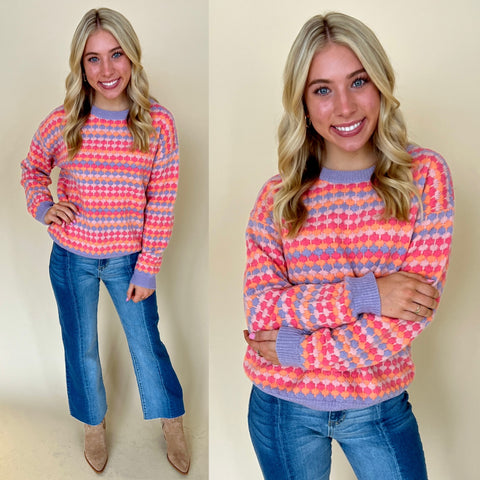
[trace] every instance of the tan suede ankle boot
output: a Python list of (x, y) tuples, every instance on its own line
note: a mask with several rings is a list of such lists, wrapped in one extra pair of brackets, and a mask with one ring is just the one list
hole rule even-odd
[(180, 416), (172, 419), (162, 418), (162, 427), (167, 446), (167, 458), (172, 466), (181, 473), (185, 475), (188, 473), (190, 464), (190, 457), (187, 446), (183, 429), (183, 418)]
[(88, 463), (96, 473), (101, 473), (104, 469), (108, 459), (108, 455), (106, 441), (106, 430), (105, 419), (98, 425), (92, 426), (85, 423), (85, 447), (84, 454)]

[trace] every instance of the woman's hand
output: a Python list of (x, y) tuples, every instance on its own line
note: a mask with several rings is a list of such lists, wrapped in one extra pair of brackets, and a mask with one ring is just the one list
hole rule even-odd
[(78, 213), (78, 209), (73, 203), (66, 201), (60, 201), (52, 206), (46, 213), (44, 217), (44, 222), (48, 225), (54, 223), (58, 225), (69, 224), (75, 221), (75, 217)]
[(381, 314), (392, 318), (396, 318), (409, 321), (418, 321), (431, 316), (438, 303), (439, 291), (431, 285), (431, 281), (426, 279), (420, 275), (406, 272), (397, 272), (390, 275), (377, 278), (376, 280), (381, 302)]
[(127, 291), (127, 296), (126, 300), (127, 302), (131, 300), (135, 303), (137, 303), (144, 300), (153, 294), (155, 290), (143, 287), (138, 286), (131, 283)]
[(253, 334), (249, 334), (248, 330), (244, 330), (244, 337), (246, 341), (257, 353), (259, 355), (264, 358), (271, 363), (276, 365), (280, 363), (276, 351), (276, 342), (278, 334), (278, 330), (267, 330), (259, 331)]

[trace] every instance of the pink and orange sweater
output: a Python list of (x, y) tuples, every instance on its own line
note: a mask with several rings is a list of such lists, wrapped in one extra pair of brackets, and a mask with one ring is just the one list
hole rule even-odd
[(26, 192), (28, 211), (43, 224), (45, 214), (54, 202), (49, 186), (51, 182), (50, 173), (55, 166), (60, 168), (57, 189), (58, 201), (70, 201), (80, 209), (74, 223), (61, 226), (51, 223), (47, 229), (54, 242), (66, 249), (79, 255), (94, 258), (108, 258), (140, 252), (131, 282), (142, 287), (155, 288), (155, 274), (159, 271), (163, 254), (172, 232), (178, 177), (178, 150), (176, 132), (173, 118), (167, 110), (153, 102), (150, 111), (156, 135), (150, 139), (149, 153), (132, 150), (132, 137), (127, 125), (127, 111), (105, 111), (94, 106), (82, 131), (83, 142), (81, 149), (72, 160), (68, 159), (62, 133), (65, 122), (65, 112), (62, 106), (53, 111), (41, 124), (32, 141), (28, 155), (22, 163), (22, 183)]
[(244, 362), (246, 373), (255, 385), (266, 393), (319, 410), (330, 411), (367, 407), (398, 395), (407, 388), (415, 376), (410, 347), (413, 340), (433, 319), (428, 317), (419, 322), (411, 322), (382, 316), (379, 295), (375, 279), (398, 271), (413, 272), (433, 280), (436, 287), (442, 292), (445, 280), (452, 238), (454, 197), (450, 173), (444, 160), (437, 153), (417, 147), (408, 147), (413, 159), (413, 178), (421, 193), (423, 213), (416, 199), (412, 203), (409, 221), (382, 220), (383, 203), (369, 182), (374, 168), (358, 171), (336, 171), (323, 168), (317, 182), (303, 197), (309, 216), (295, 239), (286, 239), (286, 231), (279, 232), (273, 221), (272, 210), (275, 190), (280, 182), (279, 176), (273, 177), (262, 189), (250, 217), (247, 232), (247, 261), (244, 290), (245, 307), (249, 331), (280, 329), (276, 345), (280, 365), (273, 365), (248, 347)]

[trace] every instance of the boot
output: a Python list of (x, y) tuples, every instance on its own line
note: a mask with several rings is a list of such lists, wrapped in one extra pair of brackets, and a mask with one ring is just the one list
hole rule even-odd
[(180, 416), (172, 419), (162, 418), (162, 427), (167, 446), (167, 458), (171, 465), (179, 472), (185, 475), (188, 473), (190, 464), (190, 456), (188, 451), (183, 428), (183, 418)]
[(85, 447), (84, 454), (88, 463), (96, 473), (101, 473), (104, 469), (108, 459), (108, 455), (106, 442), (105, 419), (98, 425), (92, 426), (85, 423)]

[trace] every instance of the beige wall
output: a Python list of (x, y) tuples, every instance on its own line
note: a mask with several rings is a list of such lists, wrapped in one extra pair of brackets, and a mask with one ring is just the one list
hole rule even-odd
[[(338, 10), (355, 16), (366, 23), (376, 32), (390, 57), (398, 76), (398, 91), (412, 140), (443, 154), (449, 162), (455, 182), (457, 207), (454, 245), (446, 291), (435, 322), (413, 345), (418, 374), (410, 392), (421, 430), (431, 479), (442, 480), (478, 478), (477, 460), (479, 443), (476, 431), (480, 426), (475, 410), (480, 403), (480, 334), (477, 296), (480, 287), (479, 242), (480, 223), (478, 186), (480, 179), (479, 91), (480, 77), (478, 24), (480, 9), (476, 0), (441, 1), (419, 0), (388, 2), (380, 0), (302, 0), (245, 0), (238, 2), (211, 0), (210, 5), (210, 256), (211, 336), (210, 390), (211, 479), (257, 479), (260, 475), (248, 435), (246, 421), (247, 404), (250, 387), (241, 366), (245, 346), (241, 332), (245, 324), (242, 306), (242, 277), (244, 265), (244, 232), (249, 212), (260, 187), (267, 178), (276, 172), (276, 129), (281, 113), (281, 77), (288, 50), (302, 24), (313, 15), (330, 10)], [(353, 474), (340, 453), (335, 450), (332, 480), (354, 479)]]
[[(55, 304), (48, 277), (48, 260), (51, 244), (45, 228), (27, 214), (23, 190), (20, 186), (20, 161), (25, 157), (32, 137), (40, 122), (54, 108), (63, 102), (70, 44), (75, 27), (88, 9), (98, 7), (98, 1), (29, 0), (20, 2), (0, 1), (0, 41), (2, 52), (0, 82), (3, 95), (0, 117), (0, 220), (0, 252), (2, 269), (0, 283), (0, 412), (32, 405), (40, 411), (43, 407), (56, 410), (59, 415), (67, 415), (63, 354)], [(207, 268), (208, 180), (208, 12), (206, 1), (128, 0), (102, 0), (101, 4), (119, 10), (132, 22), (143, 48), (143, 61), (154, 96), (174, 113), (180, 142), (181, 168), (174, 232), (157, 282), (160, 317), (160, 331), (184, 388), (188, 426), (196, 437), (206, 437), (208, 417), (208, 327), (205, 273)], [(100, 307), (99, 328), (101, 353), (110, 411), (129, 417), (142, 418), (139, 398), (124, 335), (109, 298), (104, 292)]]
[[(210, 410), (210, 478), (236, 480), (261, 478), (247, 432), (246, 415), (250, 385), (242, 371), (244, 318), (242, 304), (242, 279), (244, 264), (244, 228), (260, 184), (276, 171), (276, 129), (281, 113), (281, 75), (288, 50), (301, 25), (313, 14), (334, 9), (355, 15), (373, 28), (388, 52), (398, 75), (399, 95), (413, 141), (441, 152), (450, 164), (456, 188), (457, 212), (454, 247), (447, 288), (435, 322), (414, 344), (417, 376), (410, 393), (421, 429), (431, 479), (476, 479), (478, 417), (474, 408), (480, 404), (479, 380), (480, 342), (476, 296), (480, 285), (478, 185), (480, 181), (478, 120), (479, 42), (475, 24), (480, 12), (477, 0), (444, 1), (408, 0), (401, 2), (337, 0), (293, 2), (289, 0), (209, 0), (176, 0), (106, 0), (100, 3), (118, 9), (132, 21), (144, 48), (144, 62), (155, 96), (175, 114), (181, 147), (181, 179), (173, 238), (158, 279), (161, 331), (184, 387), (190, 425), (195, 435), (206, 435), (206, 417)], [(91, 1), (30, 0), (0, 3), (0, 42), (3, 48), (0, 81), (3, 94), (0, 135), (0, 251), (2, 271), (0, 278), (0, 412), (23, 406), (48, 407), (62, 414), (66, 409), (63, 356), (56, 310), (47, 275), (50, 242), (43, 227), (28, 216), (19, 182), (19, 164), (40, 121), (63, 100), (69, 43), (74, 29), (86, 9), (99, 5)], [(101, 350), (111, 410), (140, 418), (141, 411), (126, 345), (111, 304), (105, 295), (100, 307)], [(333, 480), (354, 479), (353, 474), (339, 452), (334, 452)], [(210, 107), (210, 124), (207, 115), (207, 101)], [(210, 387), (210, 402), (207, 398), (207, 382)], [(210, 143), (208, 164), (207, 139)]]

